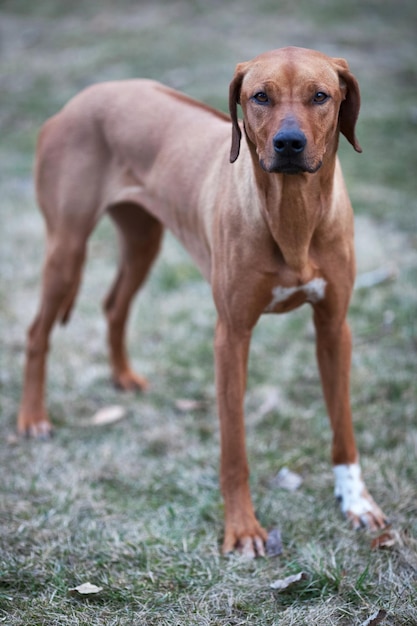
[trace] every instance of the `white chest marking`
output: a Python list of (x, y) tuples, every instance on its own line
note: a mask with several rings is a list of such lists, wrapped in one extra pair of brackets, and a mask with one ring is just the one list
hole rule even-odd
[(345, 514), (349, 513), (359, 517), (364, 515), (372, 510), (372, 503), (367, 495), (367, 491), (364, 483), (362, 479), (360, 465), (356, 463), (348, 465), (338, 465), (334, 466), (335, 484), (335, 497), (340, 500), (342, 512)]
[(323, 299), (325, 294), (326, 282), (323, 278), (317, 277), (305, 284), (297, 287), (285, 287), (277, 286), (272, 291), (272, 299), (265, 311), (273, 311), (275, 306), (280, 303), (285, 301), (293, 295), (300, 292), (305, 294), (308, 302), (315, 303)]

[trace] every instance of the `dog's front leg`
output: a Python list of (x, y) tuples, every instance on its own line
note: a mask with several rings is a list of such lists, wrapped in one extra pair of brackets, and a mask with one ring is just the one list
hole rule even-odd
[(385, 527), (386, 518), (367, 490), (362, 478), (354, 435), (350, 403), (351, 332), (346, 320), (339, 324), (330, 314), (329, 308), (325, 305), (316, 307), (314, 316), (317, 338), (317, 355), (325, 398), (330, 418), (333, 433), (332, 456), (335, 478), (335, 494), (340, 502), (342, 511), (356, 529), (364, 525), (372, 530)]
[(244, 555), (252, 558), (265, 553), (264, 547), (267, 534), (256, 519), (249, 490), (249, 471), (246, 452), (243, 404), (246, 385), (248, 355), (251, 331), (236, 330), (227, 323), (219, 319), (217, 323), (215, 337), (215, 351), (217, 398), (221, 432), (221, 466), (220, 470), (221, 484), (225, 507), (225, 530), (223, 546), (223, 554), (228, 553), (236, 549)]

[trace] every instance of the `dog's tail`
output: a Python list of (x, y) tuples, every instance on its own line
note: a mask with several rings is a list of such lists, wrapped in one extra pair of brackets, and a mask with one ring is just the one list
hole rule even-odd
[(72, 287), (72, 288), (67, 297), (66, 297), (60, 310), (58, 316), (59, 321), (61, 325), (65, 325), (69, 322), (71, 315), (76, 299), (80, 283), (80, 276), (78, 276)]

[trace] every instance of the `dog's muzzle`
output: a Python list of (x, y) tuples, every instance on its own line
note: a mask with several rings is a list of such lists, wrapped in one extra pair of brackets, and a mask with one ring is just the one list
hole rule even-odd
[(317, 163), (310, 163), (306, 155), (307, 139), (305, 135), (297, 125), (289, 124), (282, 127), (274, 136), (272, 140), (273, 152), (273, 157), (268, 164), (262, 159), (260, 163), (264, 170), (270, 173), (297, 174), (305, 172), (310, 173), (316, 172), (321, 166), (321, 160)]
[(307, 143), (306, 137), (300, 129), (296, 128), (289, 130), (281, 130), (273, 137), (273, 145), (275, 153), (284, 160), (287, 159), (297, 159), (303, 153)]
[(274, 161), (271, 170), (275, 172), (290, 174), (296, 174), (307, 170), (305, 162), (304, 153), (307, 144), (307, 140), (305, 135), (298, 127), (282, 128), (273, 138), (272, 142), (275, 155)]

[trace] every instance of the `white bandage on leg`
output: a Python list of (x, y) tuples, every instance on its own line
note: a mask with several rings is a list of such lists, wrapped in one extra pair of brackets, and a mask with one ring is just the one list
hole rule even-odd
[(346, 465), (338, 465), (334, 466), (335, 484), (335, 495), (341, 504), (341, 509), (344, 514), (348, 516), (354, 515), (360, 518), (364, 515), (372, 511), (372, 501), (370, 501), (366, 487), (362, 479), (360, 465), (357, 463)]

